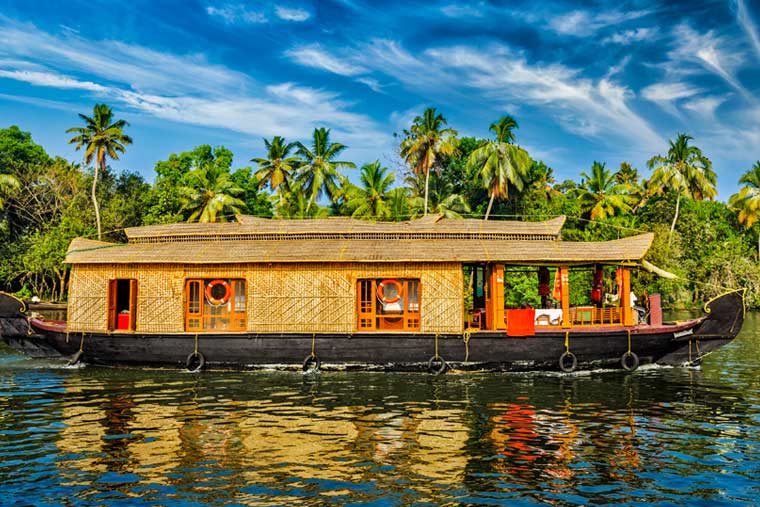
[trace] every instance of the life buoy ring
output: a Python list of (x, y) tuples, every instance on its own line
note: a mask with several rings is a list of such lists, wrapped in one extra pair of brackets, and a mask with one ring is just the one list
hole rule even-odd
[[(377, 289), (377, 294), (380, 301), (386, 304), (390, 304), (395, 303), (399, 301), (403, 295), (403, 287), (402, 283), (397, 280), (393, 279), (385, 279), (378, 284)], [(396, 293), (394, 296), (388, 297), (385, 294), (385, 288), (390, 285), (395, 285), (396, 289)]]
[(577, 359), (572, 352), (566, 351), (560, 356), (559, 361), (559, 366), (562, 371), (566, 373), (572, 372), (576, 369), (577, 365)]
[[(231, 295), (231, 289), (229, 284), (224, 280), (219, 279), (215, 279), (207, 284), (205, 293), (207, 301), (212, 305), (219, 306), (227, 303)], [(215, 298), (213, 292), (215, 287), (222, 286), (225, 290), (225, 291), (221, 298)]]
[(199, 351), (195, 351), (188, 355), (186, 362), (186, 367), (189, 372), (197, 372), (201, 370), (205, 365), (206, 360), (203, 354)]
[(621, 365), (625, 370), (629, 371), (633, 371), (637, 369), (639, 365), (639, 358), (635, 353), (631, 351), (626, 351), (621, 357)]
[(438, 375), (443, 373), (447, 370), (448, 366), (445, 360), (441, 356), (435, 355), (429, 359), (428, 366), (428, 372), (434, 375)]

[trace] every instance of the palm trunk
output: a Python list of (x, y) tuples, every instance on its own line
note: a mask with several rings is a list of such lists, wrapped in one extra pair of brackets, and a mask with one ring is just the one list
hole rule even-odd
[(96, 195), (96, 189), (99, 171), (99, 163), (96, 163), (95, 165), (91, 196), (93, 201), (95, 212), (97, 230), (98, 240), (102, 240), (101, 223), (98, 201)]
[(424, 212), (423, 216), (426, 216), (428, 211), (428, 199), (429, 179), (430, 169), (428, 169), (425, 174), (426, 174), (425, 183), (425, 197), (424, 208)]
[(672, 237), (679, 213), (680, 201), (680, 199), (681, 195), (679, 191), (677, 198), (675, 213), (673, 221), (670, 229), (668, 242), (668, 246), (670, 246), (672, 241)]
[(491, 211), (495, 196), (495, 191), (492, 191), (491, 194), (488, 206), (486, 212), (484, 220), (488, 220)]

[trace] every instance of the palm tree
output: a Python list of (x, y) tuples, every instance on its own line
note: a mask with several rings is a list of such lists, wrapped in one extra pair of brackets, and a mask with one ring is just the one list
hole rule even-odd
[(316, 218), (327, 216), (329, 215), (329, 209), (324, 207), (317, 206), (309, 207), (310, 203), (302, 189), (298, 180), (294, 180), (289, 190), (284, 192), (282, 201), (277, 206), (277, 216), (284, 218), (293, 219)]
[[(430, 201), (428, 207), (429, 213), (438, 214), (442, 215), (447, 218), (462, 218), (461, 214), (471, 212), (470, 207), (466, 200), (462, 195), (455, 193), (453, 184), (437, 174), (433, 174), (430, 179), (429, 196)], [(422, 175), (415, 175), (413, 174), (405, 180), (414, 195), (410, 200), (410, 207), (412, 211), (412, 215), (416, 216), (419, 211), (424, 208), (425, 203), (419, 195), (423, 184)]]
[(496, 139), (473, 151), (468, 160), (468, 168), (477, 170), (484, 187), (489, 191), (490, 197), (484, 220), (489, 218), (493, 203), (496, 197), (503, 198), (508, 197), (508, 187), (510, 183), (519, 190), (522, 190), (524, 180), (527, 176), (531, 163), (530, 158), (526, 151), (511, 143), (515, 140), (513, 130), (519, 126), (516, 121), (509, 115), (505, 115), (488, 127), (496, 134)]
[(185, 177), (185, 183), (180, 191), (184, 196), (182, 211), (190, 211), (188, 222), (198, 221), (203, 222), (226, 222), (228, 214), (239, 213), (239, 207), (244, 206), (244, 202), (236, 196), (241, 194), (245, 191), (234, 183), (228, 170), (215, 164), (211, 163), (189, 172)]
[(562, 195), (562, 192), (555, 188), (557, 184), (552, 168), (548, 167), (542, 162), (537, 162), (529, 173), (532, 180), (529, 185), (537, 197), (545, 201), (550, 201)]
[(367, 218), (381, 220), (390, 218), (391, 210), (386, 199), (389, 188), (396, 179), (393, 173), (388, 174), (388, 169), (381, 166), (380, 162), (377, 160), (362, 166), (360, 179), (363, 187), (356, 187), (347, 204), (349, 209), (353, 209), (352, 218)]
[[(729, 206), (733, 209), (738, 212), (738, 220), (748, 228), (752, 228), (760, 217), (760, 161), (756, 161), (751, 170), (747, 172), (740, 178), (739, 183), (746, 185), (741, 188), (737, 194), (732, 195), (729, 199)], [(758, 232), (758, 261), (760, 261), (760, 232)]]
[(440, 165), (441, 157), (451, 155), (455, 152), (457, 131), (449, 128), (444, 128), (448, 121), (442, 115), (436, 113), (436, 108), (426, 108), (422, 116), (415, 117), (412, 126), (401, 143), (401, 155), (411, 166), (416, 175), (425, 174), (425, 189), (424, 216), (428, 211), (429, 181), (430, 170)]
[(21, 185), (18, 179), (14, 175), (8, 174), (0, 174), (0, 212), (5, 208), (5, 200), (4, 196), (12, 193), (19, 189)]
[(689, 145), (689, 140), (694, 139), (689, 135), (679, 133), (675, 142), (671, 140), (667, 156), (656, 155), (648, 161), (648, 167), (655, 170), (648, 183), (649, 192), (653, 194), (661, 194), (668, 190), (676, 192), (677, 196), (675, 212), (669, 235), (669, 245), (672, 240), (672, 236), (678, 217), (681, 197), (686, 196), (696, 200), (711, 199), (717, 194), (716, 186), (716, 175), (712, 168), (711, 161), (703, 155), (698, 147)]
[(409, 190), (405, 187), (398, 187), (388, 191), (386, 195), (387, 196), (389, 213), (389, 219), (393, 221), (402, 221), (407, 219), (410, 217), (410, 213)]
[(621, 213), (631, 213), (630, 205), (635, 198), (629, 194), (631, 186), (617, 182), (616, 174), (612, 174), (605, 168), (606, 163), (593, 162), (590, 175), (585, 172), (581, 172), (582, 180), (580, 186), (572, 191), (578, 198), (582, 212), (589, 212), (591, 220), (603, 219)]
[(299, 170), (299, 175), (301, 186), (308, 196), (307, 213), (314, 201), (320, 197), (323, 190), (332, 201), (339, 190), (339, 168), (356, 168), (355, 164), (351, 162), (333, 160), (347, 147), (343, 144), (330, 142), (329, 136), (330, 130), (325, 128), (316, 128), (313, 133), (312, 145), (310, 149), (301, 143), (297, 143), (298, 149), (297, 154), (305, 159)]
[(105, 170), (107, 157), (117, 161), (120, 153), (125, 153), (125, 146), (133, 143), (131, 137), (123, 133), (123, 128), (129, 125), (125, 120), (112, 121), (113, 112), (107, 104), (95, 104), (93, 111), (94, 116), (90, 117), (80, 113), (79, 117), (85, 122), (86, 127), (73, 127), (66, 130), (67, 133), (74, 133), (78, 134), (69, 140), (69, 144), (76, 144), (75, 151), (85, 147), (84, 156), (84, 164), (90, 164), (95, 159), (95, 167), (91, 195), (95, 210), (98, 239), (102, 237), (100, 213), (96, 195), (96, 190), (99, 173)]
[(264, 158), (252, 158), (251, 161), (259, 164), (259, 169), (255, 174), (258, 184), (258, 188), (262, 189), (268, 182), (271, 192), (279, 191), (279, 199), (282, 200), (282, 190), (287, 191), (294, 173), (302, 161), (297, 157), (289, 157), (290, 151), (297, 147), (297, 143), (285, 143), (284, 137), (278, 136), (274, 136), (271, 142), (265, 139), (264, 140), (268, 155)]

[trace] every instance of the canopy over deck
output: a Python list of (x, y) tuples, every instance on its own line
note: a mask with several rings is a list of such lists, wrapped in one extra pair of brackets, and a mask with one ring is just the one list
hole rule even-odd
[(562, 242), (559, 237), (565, 218), (560, 217), (544, 222), (526, 222), (441, 219), (437, 214), (422, 219), (399, 223), (374, 223), (345, 218), (306, 220), (273, 220), (239, 216), (237, 223), (219, 224), (180, 224), (140, 227), (127, 229), (129, 244), (117, 244), (81, 239), (73, 240), (65, 261), (74, 264), (120, 264), (163, 263), (196, 264), (332, 262), (494, 262), (554, 265), (565, 264), (587, 264), (601, 262), (640, 261), (646, 253), (653, 239), (652, 233), (606, 242)]

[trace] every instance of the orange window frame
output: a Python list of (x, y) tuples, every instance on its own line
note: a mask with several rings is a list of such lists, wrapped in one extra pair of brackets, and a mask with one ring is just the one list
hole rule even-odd
[[(232, 332), (247, 331), (247, 307), (246, 280), (231, 278), (213, 278), (199, 279), (187, 279), (185, 285), (185, 303), (184, 307), (185, 319), (185, 330), (196, 332)], [(212, 305), (206, 296), (207, 285), (214, 280), (222, 280), (229, 284), (230, 295), (228, 301), (220, 305)]]
[[(406, 279), (398, 278), (394, 279), (402, 284), (404, 296), (402, 299), (403, 305), (398, 313), (383, 313), (381, 308), (378, 293), (378, 286), (384, 279), (358, 279), (356, 285), (356, 310), (357, 316), (356, 327), (357, 331), (404, 331), (409, 332), (420, 331), (421, 327), (422, 286), (419, 279)], [(410, 292), (417, 296), (413, 301), (409, 297)]]

